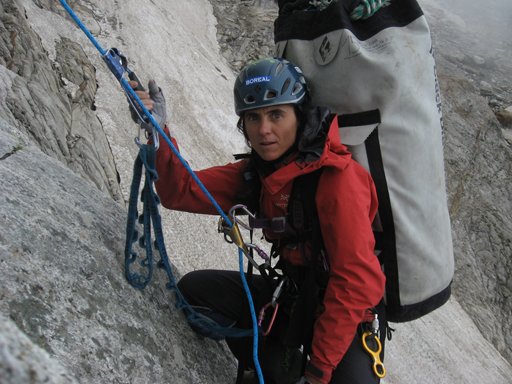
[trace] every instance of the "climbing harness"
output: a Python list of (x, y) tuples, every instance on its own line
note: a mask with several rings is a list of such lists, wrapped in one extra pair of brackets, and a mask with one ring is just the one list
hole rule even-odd
[[(255, 215), (244, 205), (239, 204), (232, 207), (229, 212), (229, 217), (232, 218), (233, 224), (230, 228), (226, 223), (223, 218), (219, 218), (218, 231), (224, 233), (224, 237), (227, 242), (236, 244), (246, 255), (252, 266), (259, 270), (265, 276), (270, 275), (269, 279), (279, 278), (280, 281), (273, 293), (271, 301), (261, 308), (258, 317), (258, 325), (260, 328), (263, 336), (267, 336), (271, 330), (278, 311), (279, 305), (278, 301), (284, 289), (284, 286), (287, 281), (287, 277), (278, 277), (271, 265), (271, 258), (256, 244), (244, 242), (240, 229), (240, 227), (250, 231), (255, 230), (254, 223), (258, 220)], [(265, 317), (265, 313), (269, 308), (273, 308), (271, 319), (266, 330), (261, 329)], [(251, 250), (255, 250), (260, 257), (266, 261), (262, 264), (258, 264), (254, 259)], [(237, 210), (241, 211), (249, 217), (248, 223), (243, 222), (236, 214)]]
[(380, 355), (382, 350), (382, 346), (378, 335), (379, 325), (378, 315), (375, 313), (373, 319), (371, 323), (371, 330), (365, 331), (362, 336), (362, 341), (363, 347), (372, 359), (372, 368), (375, 375), (380, 378), (384, 378), (386, 374), (386, 370), (381, 360)]
[[(128, 282), (136, 288), (142, 289), (150, 282), (153, 272), (153, 264), (151, 236), (151, 224), (156, 238), (154, 245), (161, 258), (157, 266), (165, 269), (169, 280), (167, 288), (174, 291), (177, 299), (176, 306), (184, 312), (190, 324), (200, 330), (203, 335), (216, 339), (227, 337), (243, 337), (253, 334), (253, 360), (259, 383), (264, 383), (260, 365), (258, 359), (258, 328), (254, 306), (249, 287), (245, 278), (243, 256), (250, 254), (249, 247), (244, 244), (239, 235), (238, 226), (224, 212), (181, 155), (170, 139), (165, 133), (129, 84), (126, 77), (139, 83), (135, 73), (128, 68), (126, 59), (115, 47), (105, 51), (70, 7), (65, 0), (60, 0), (61, 4), (79, 27), (86, 35), (99, 52), (113, 74), (119, 82), (129, 101), (141, 121), (151, 124), (153, 132), (153, 140), (157, 140), (159, 135), (163, 138), (191, 176), (219, 213), (223, 222), (223, 232), (228, 234), (230, 238), (239, 248), (239, 264), (242, 283), (248, 299), (253, 326), (252, 330), (243, 330), (227, 327), (222, 327), (213, 320), (195, 310), (185, 300), (178, 288), (166, 253), (161, 222), (161, 217), (158, 211), (159, 199), (154, 190), (153, 185), (158, 176), (154, 167), (155, 153), (158, 146), (158, 141), (148, 145), (142, 145), (138, 137), (135, 141), (140, 150), (134, 165), (134, 176), (131, 187), (127, 225), (127, 235), (125, 247), (125, 272)], [(132, 270), (138, 255), (132, 248), (132, 244), (138, 240), (139, 244), (146, 252), (146, 258), (139, 262), (141, 269), (146, 271), (142, 274)], [(145, 167), (145, 182), (141, 197), (143, 204), (143, 213), (138, 217), (137, 206), (138, 192), (142, 176), (142, 167)], [(144, 233), (139, 239), (139, 234), (135, 228), (137, 219), (144, 228)]]

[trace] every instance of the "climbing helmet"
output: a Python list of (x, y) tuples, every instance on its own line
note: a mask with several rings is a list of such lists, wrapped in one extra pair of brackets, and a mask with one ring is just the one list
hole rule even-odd
[(244, 111), (269, 106), (287, 104), (301, 104), (305, 99), (307, 88), (305, 79), (300, 68), (288, 61), (282, 58), (267, 58), (258, 60), (247, 65), (240, 73), (235, 82), (234, 91), (235, 108), (236, 114), (240, 116)]

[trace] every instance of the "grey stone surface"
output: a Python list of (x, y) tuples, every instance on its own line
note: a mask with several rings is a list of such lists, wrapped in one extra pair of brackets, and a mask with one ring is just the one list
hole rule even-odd
[(500, 126), (492, 112), (470, 83), (463, 79), (441, 77), (440, 81), (444, 97), (447, 177), (456, 259), (456, 275), (454, 279), (454, 288), (458, 300), (471, 316), (482, 332), (508, 360), (512, 362), (512, 333), (511, 329), (512, 307), (512, 287), (510, 278), (512, 269), (512, 223), (511, 219), (512, 205), (512, 149), (504, 139)]
[(452, 298), (447, 304), (432, 313), (412, 322), (401, 324), (391, 324), (396, 329), (393, 339), (386, 344), (385, 364), (387, 369), (387, 376), (382, 382), (386, 384), (407, 383), (451, 384), (458, 383), (476, 383), (511, 384), (512, 368), (488, 340), (481, 337), (479, 330), (457, 301)]
[[(494, 8), (483, 12), (476, 4), (454, 0), (447, 3), (430, 0), (425, 2), (424, 8), (430, 21), (440, 77), (445, 127), (445, 157), (449, 202), (456, 259), (456, 274), (454, 280), (454, 292), (459, 302), (474, 320), (479, 329), (489, 341), (493, 343), (508, 361), (512, 363), (512, 298), (511, 294), (512, 256), (512, 149), (507, 138), (507, 131), (499, 121), (500, 111), (504, 111), (512, 103), (512, 41), (500, 37), (505, 28), (504, 16), (512, 13), (512, 3), (497, 1)], [(453, 60), (453, 56), (462, 53), (472, 58), (478, 56), (485, 58), (484, 62), (467, 59), (463, 60)], [(447, 13), (447, 6), (457, 6), (457, 13), (453, 8)]]
[(509, 106), (509, 107), (497, 112), (496, 115), (498, 119), (503, 126), (504, 127), (510, 130), (512, 129), (512, 106)]
[(226, 59), (230, 66), (237, 72), (241, 69), (249, 62), (264, 57), (274, 55), (274, 34), (273, 23), (277, 15), (277, 6), (274, 0), (233, 1), (227, 0), (212, 0), (214, 14), (219, 22), (217, 32), (217, 36), (222, 54)]
[(41, 42), (41, 38), (29, 25), (25, 15), (25, 11), (18, 1), (4, 1), (0, 21), (0, 53), (0, 64), (12, 73), (7, 74), (9, 85), (4, 88), (4, 98), (5, 117), (26, 134), (46, 153), (56, 158), (109, 194), (117, 200), (121, 199), (116, 171), (110, 147), (95, 112), (94, 99), (97, 86), (94, 66), (90, 62), (79, 45), (62, 36), (56, 45), (55, 61), (51, 61)]
[(49, 356), (48, 352), (32, 342), (16, 325), (12, 320), (0, 315), (0, 379), (3, 384), (37, 383), (42, 382), (60, 384), (73, 384), (79, 382), (57, 361)]
[[(1, 347), (0, 377), (22, 377), (29, 374), (33, 383), (64, 383), (63, 375), (85, 383), (126, 383), (131, 382), (178, 383), (227, 383), (232, 379), (235, 366), (222, 344), (199, 338), (189, 329), (181, 313), (174, 308), (174, 295), (165, 288), (165, 277), (162, 271), (157, 272), (152, 285), (142, 292), (134, 289), (125, 281), (123, 271), (125, 209), (56, 160), (44, 154), (31, 143), (23, 144), (10, 133), (14, 128), (0, 118), (0, 153), (5, 154), (17, 147), (17, 151), (0, 161), (0, 273), (2, 280), (0, 287), (0, 315), (11, 320), (0, 328), (0, 340), (9, 344)], [(54, 362), (48, 368), (43, 361)]]

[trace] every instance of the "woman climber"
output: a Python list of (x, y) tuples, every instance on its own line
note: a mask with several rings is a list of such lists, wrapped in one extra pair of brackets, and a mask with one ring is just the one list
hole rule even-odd
[[(234, 88), (235, 110), (239, 117), (238, 128), (251, 149), (249, 154), (237, 162), (196, 171), (198, 177), (226, 213), (235, 204), (242, 204), (256, 214), (250, 221), (253, 228), (262, 228), (265, 240), (272, 244), (271, 257), (277, 262), (273, 270), (250, 275), (249, 282), (256, 310), (264, 314), (270, 303), (276, 315), (272, 325), (268, 314), (261, 327), (269, 331), (260, 344), (259, 353), (262, 372), (266, 383), (357, 384), (378, 383), (380, 374), (375, 367), (375, 357), (368, 353), (363, 335), (382, 333), (386, 322), (382, 303), (385, 278), (375, 253), (372, 225), (377, 209), (376, 191), (370, 175), (353, 159), (338, 137), (338, 117), (325, 108), (310, 105), (306, 80), (297, 66), (281, 58), (266, 58), (247, 65), (237, 77)], [(213, 317), (226, 325), (241, 328), (251, 328), (251, 316), (239, 273), (235, 271), (213, 270), (198, 270), (186, 274), (177, 285), (190, 305), (208, 309)], [(161, 145), (156, 154), (156, 169), (159, 176), (156, 187), (163, 206), (170, 209), (205, 214), (216, 214), (215, 209), (167, 145)], [(138, 90), (137, 94), (163, 128), (166, 122), (164, 96), (153, 80), (149, 82), (149, 92)], [(250, 369), (249, 359), (251, 347), (250, 338), (228, 338), (226, 342), (241, 366)], [(283, 292), (273, 299), (278, 287)]]

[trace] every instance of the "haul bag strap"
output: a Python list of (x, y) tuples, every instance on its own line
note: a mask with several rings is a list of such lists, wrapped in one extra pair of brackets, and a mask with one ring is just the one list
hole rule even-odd
[(381, 124), (381, 114), (379, 109), (375, 109), (366, 111), (348, 114), (343, 114), (339, 115), (338, 120), (338, 124), (339, 128), (353, 127), (360, 126), (364, 126), (374, 124)]

